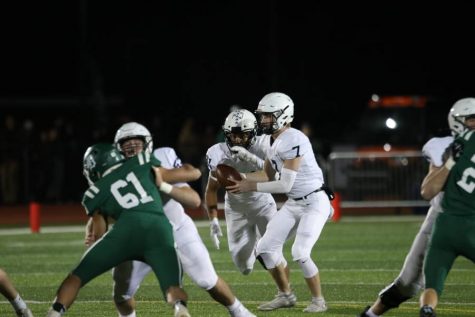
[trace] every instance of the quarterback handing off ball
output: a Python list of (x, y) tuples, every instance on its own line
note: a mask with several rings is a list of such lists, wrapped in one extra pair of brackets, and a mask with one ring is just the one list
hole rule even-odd
[(239, 172), (234, 168), (230, 166), (223, 164), (218, 164), (216, 169), (216, 173), (217, 179), (219, 184), (223, 187), (234, 185), (234, 184), (230, 179), (239, 181), (243, 179), (242, 178)]

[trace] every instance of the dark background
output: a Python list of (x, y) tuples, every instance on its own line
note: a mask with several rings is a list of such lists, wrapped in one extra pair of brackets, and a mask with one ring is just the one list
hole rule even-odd
[[(2, 162), (16, 161), (20, 182), (18, 200), (40, 199), (54, 201), (77, 200), (85, 186), (81, 173), (82, 154), (91, 142), (112, 141), (116, 129), (124, 122), (134, 120), (145, 124), (152, 132), (156, 146), (174, 146), (185, 161), (200, 164), (207, 147), (214, 142), (230, 106), (234, 103), (253, 111), (262, 96), (270, 91), (283, 91), (295, 101), (295, 128), (306, 122), (312, 127), (317, 149), (324, 156), (342, 144), (373, 145), (386, 142), (418, 148), (441, 128), (445, 128), (447, 112), (457, 99), (474, 95), (474, 27), (472, 9), (460, 4), (406, 4), (395, 2), (350, 4), (321, 2), (229, 1), (210, 2), (160, 1), (85, 1), (18, 3), (1, 11), (2, 45), (0, 99), (0, 111), (2, 119)], [(366, 106), (373, 94), (426, 96), (428, 101), (424, 109), (406, 110), (400, 129), (391, 135), (376, 129), (375, 113)], [(52, 182), (58, 184), (47, 193)]]

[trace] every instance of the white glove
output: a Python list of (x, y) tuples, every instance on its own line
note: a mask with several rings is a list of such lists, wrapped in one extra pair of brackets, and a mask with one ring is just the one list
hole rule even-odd
[(230, 148), (233, 154), (233, 157), (236, 157), (240, 159), (251, 163), (258, 166), (261, 170), (263, 168), (264, 162), (264, 161), (252, 153), (247, 150), (243, 147), (239, 146), (234, 146)]
[(210, 235), (213, 243), (217, 250), (218, 249), (219, 251), (220, 240), (219, 242), (218, 235), (219, 237), (223, 235), (219, 224), (218, 218), (214, 217), (210, 223)]

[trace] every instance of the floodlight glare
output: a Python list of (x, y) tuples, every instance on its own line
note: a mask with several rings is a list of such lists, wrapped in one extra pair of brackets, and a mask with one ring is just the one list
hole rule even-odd
[(397, 123), (394, 119), (390, 118), (387, 118), (385, 123), (387, 127), (387, 128), (391, 129), (395, 129), (397, 127)]

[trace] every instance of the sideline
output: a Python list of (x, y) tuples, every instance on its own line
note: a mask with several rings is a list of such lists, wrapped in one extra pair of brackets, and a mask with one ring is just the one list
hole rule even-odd
[[(383, 215), (385, 216), (344, 216), (340, 219), (339, 223), (368, 222), (374, 223), (381, 222), (422, 222), (426, 215), (393, 215), (389, 216)], [(45, 226), (40, 228), (40, 233), (69, 233), (84, 232), (85, 225), (71, 225), (69, 226)], [(4, 228), (0, 229), (0, 236), (13, 235), (22, 235), (31, 234), (30, 227), (24, 227), (22, 228)], [(209, 227), (209, 220), (196, 220), (195, 223), (198, 228)], [(221, 225), (225, 225), (224, 219), (220, 219)]]

